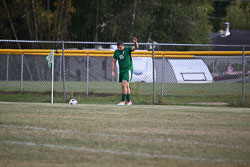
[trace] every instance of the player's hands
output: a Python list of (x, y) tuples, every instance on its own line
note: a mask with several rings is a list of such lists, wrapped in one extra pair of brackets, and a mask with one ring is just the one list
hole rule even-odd
[(135, 37), (133, 37), (132, 41), (134, 44), (133, 48), (132, 46), (132, 51), (133, 51), (139, 48), (138, 41), (137, 43), (137, 38)]
[(132, 42), (137, 43), (137, 38), (135, 37), (133, 37)]
[(114, 71), (111, 72), (112, 77), (116, 76), (115, 75)]

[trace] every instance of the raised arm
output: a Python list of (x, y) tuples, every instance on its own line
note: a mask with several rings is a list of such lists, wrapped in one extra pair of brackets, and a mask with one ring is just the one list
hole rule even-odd
[(135, 37), (133, 37), (132, 42), (134, 43), (134, 47), (133, 45), (131, 50), (133, 51), (139, 48), (138, 41), (137, 43), (137, 38)]
[(113, 57), (112, 61), (111, 72), (112, 77), (116, 76), (115, 75), (114, 71), (117, 59), (114, 59)]

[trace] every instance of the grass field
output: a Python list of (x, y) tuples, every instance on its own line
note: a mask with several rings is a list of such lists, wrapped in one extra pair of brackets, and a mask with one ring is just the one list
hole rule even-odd
[[(200, 94), (207, 95), (241, 95), (242, 83), (226, 83), (192, 84), (186, 84), (168, 83), (164, 83), (164, 94), (167, 95), (202, 95)], [(91, 81), (89, 84), (89, 92), (100, 93), (121, 93), (121, 84), (117, 82), (112, 82)], [(23, 81), (23, 91), (32, 92), (47, 92), (51, 90), (51, 81)], [(152, 83), (131, 83), (131, 89), (140, 94), (153, 94), (153, 87)], [(86, 92), (86, 82), (74, 81), (68, 81), (65, 83), (67, 92)], [(20, 81), (0, 81), (0, 91), (20, 91)], [(54, 81), (54, 92), (63, 92), (63, 83), (60, 81)], [(159, 94), (161, 91), (161, 83), (156, 83), (156, 90)], [(246, 83), (246, 94), (250, 94), (250, 83)]]
[(135, 167), (144, 166), (167, 166), (171, 167), (184, 166), (218, 166), (222, 167), (231, 166), (250, 166), (250, 109), (246, 108), (214, 107), (186, 106), (167, 106), (139, 105), (120, 107), (113, 105), (104, 105), (88, 104), (72, 106), (65, 104), (56, 104), (52, 105), (44, 103), (16, 103), (0, 102), (0, 166), (18, 166), (22, 167), (31, 166), (81, 166), (96, 167), (117, 166), (126, 167), (131, 166)]
[[(156, 85), (156, 92), (157, 96), (156, 103), (159, 104), (184, 104), (184, 105), (203, 102), (208, 102), (227, 103), (231, 106), (240, 106), (241, 100), (242, 87), (241, 83), (223, 83), (201, 84), (188, 84), (164, 83), (164, 97), (161, 97), (162, 84), (158, 83)], [(66, 82), (67, 102), (71, 98), (76, 98), (79, 103), (85, 103), (97, 104), (104, 103), (109, 104), (118, 103), (120, 99), (121, 89), (120, 83), (114, 82), (93, 82), (89, 82), (89, 97), (86, 97), (86, 82)], [(24, 81), (23, 86), (23, 95), (18, 94), (20, 91), (20, 81), (0, 81), (0, 101), (44, 102), (50, 102), (50, 98), (51, 82), (47, 81), (44, 82), (40, 81)], [(153, 85), (149, 83), (131, 83), (132, 96), (133, 100), (137, 104), (152, 104), (153, 94)], [(55, 94), (55, 102), (60, 103), (64, 102), (63, 91), (63, 83), (57, 81), (54, 88)], [(245, 99), (246, 105), (244, 106), (250, 107), (250, 83), (246, 83), (245, 92)], [(33, 92), (28, 95), (27, 92)]]

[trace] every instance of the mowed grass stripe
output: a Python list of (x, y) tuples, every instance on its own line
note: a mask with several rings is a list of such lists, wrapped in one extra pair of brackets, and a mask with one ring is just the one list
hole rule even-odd
[[(180, 139), (166, 139), (159, 143), (155, 144), (154, 145), (155, 141), (142, 139), (138, 137), (136, 141), (132, 136), (126, 137), (124, 141), (124, 136), (116, 136), (115, 138), (105, 134), (77, 134), (76, 136), (71, 134), (67, 135), (61, 135), (49, 134), (52, 135), (49, 139), (45, 138), (44, 140), (41, 136), (49, 136), (45, 133), (36, 133), (28, 131), (22, 131), (18, 130), (22, 135), (19, 135), (17, 139), (14, 135), (10, 139), (16, 139), (20, 140), (24, 143), (26, 140), (31, 141), (37, 140), (37, 137), (32, 137), (32, 135), (36, 136), (40, 136), (39, 141), (41, 144), (45, 142), (50, 142), (52, 145), (55, 141), (58, 144), (64, 145), (73, 144), (73, 147), (77, 147), (86, 146), (97, 149), (107, 149), (111, 148), (116, 149), (121, 149), (128, 152), (135, 151), (133, 152), (139, 151), (148, 153), (153, 154), (154, 152), (158, 152), (158, 154), (166, 154), (166, 153), (170, 154), (168, 151), (161, 150), (161, 146), (175, 151), (171, 152), (171, 154), (178, 154), (178, 149), (183, 149), (183, 148), (192, 150), (198, 152), (202, 149), (207, 151), (212, 150), (217, 147), (225, 147), (225, 149), (217, 150), (218, 152), (223, 151), (222, 155), (219, 155), (220, 159), (225, 159), (223, 154), (228, 153), (233, 152), (240, 152), (245, 147), (234, 146), (234, 147), (227, 145), (217, 145), (195, 141), (191, 141)], [(198, 156), (194, 159), (204, 159), (204, 156), (197, 153), (189, 156)], [(213, 161), (217, 161), (216, 157), (209, 155), (205, 155)], [(94, 145), (93, 146), (93, 142), (100, 146), (102, 147)], [(196, 150), (193, 150), (193, 147), (196, 147)], [(119, 144), (119, 148), (115, 146)], [(136, 145), (136, 149), (132, 147)], [(23, 137), (23, 135), (29, 137)], [(179, 156), (185, 156), (184, 154)], [(147, 149), (151, 147), (154, 148)], [(237, 160), (232, 160), (236, 162)], [(11, 133), (8, 134), (11, 135)], [(130, 139), (133, 138), (133, 140)], [(36, 129), (38, 128), (33, 128)]]
[[(86, 148), (98, 150), (107, 150), (155, 155), (165, 155), (194, 158), (202, 161), (221, 162), (217, 160), (228, 160), (227, 165), (249, 164), (250, 146), (250, 137), (249, 133), (250, 121), (250, 110), (246, 108), (212, 107), (172, 106), (130, 106), (120, 107), (113, 105), (80, 105), (72, 106), (64, 104), (56, 104), (54, 105), (38, 103), (0, 103), (0, 144), (3, 149), (0, 150), (0, 155), (3, 155), (0, 161), (15, 162), (8, 154), (14, 153), (19, 161), (28, 161), (18, 152), (23, 152), (29, 156), (34, 158), (42, 154), (39, 147), (32, 148), (32, 153), (28, 147), (15, 147), (3, 141), (9, 141), (25, 143), (34, 143), (38, 145), (45, 145), (64, 146), (78, 148)], [(92, 166), (116, 166), (122, 162), (128, 164), (128, 166), (146, 166), (140, 163), (140, 158), (135, 156), (134, 158), (123, 155), (110, 154), (109, 156), (104, 153), (88, 154), (91, 160), (87, 162)], [(70, 150), (63, 150), (59, 153), (55, 150), (49, 151), (50, 156), (54, 157), (60, 161), (62, 157), (71, 167), (75, 162), (68, 158)], [(150, 157), (144, 157), (149, 164), (157, 164), (157, 166), (165, 166), (169, 161), (167, 157), (161, 160)], [(99, 164), (92, 162), (99, 154), (103, 154), (109, 163), (105, 165), (103, 162)], [(181, 163), (189, 163), (187, 159), (179, 159), (177, 158), (173, 166), (177, 166)], [(210, 162), (202, 162), (203, 166), (209, 166)], [(81, 157), (73, 153), (77, 158)], [(38, 158), (36, 161), (41, 162)]]
[[(74, 134), (78, 135), (80, 134), (85, 136), (92, 136), (108, 138), (119, 138), (123, 139), (124, 138), (132, 141), (137, 140), (142, 141), (159, 142), (163, 142), (178, 143), (192, 145), (199, 145), (215, 147), (221, 147), (236, 148), (240, 149), (242, 148), (238, 145), (229, 145), (217, 144), (205, 143), (194, 140), (191, 141), (178, 139), (170, 138), (155, 138), (151, 137), (151, 138), (143, 136), (133, 136), (112, 134), (104, 133), (83, 133), (79, 131), (74, 131), (58, 129), (51, 129), (38, 127), (26, 126), (5, 125), (1, 125), (0, 123), (0, 127), (5, 128), (23, 129), (26, 130), (43, 131), (51, 133), (59, 133)], [(26, 131), (22, 132), (25, 133), (25, 132)]]
[[(32, 147), (36, 147), (40, 146), (45, 147), (56, 149), (64, 149), (69, 150), (82, 151), (94, 153), (105, 153), (119, 155), (137, 156), (141, 157), (158, 158), (163, 158), (178, 159), (182, 160), (201, 161), (209, 161), (209, 159), (203, 158), (188, 157), (184, 157), (177, 155), (166, 155), (168, 154), (161, 155), (145, 153), (135, 152), (127, 152), (112, 150), (95, 149), (89, 148), (79, 147), (75, 147), (63, 145), (44, 144), (38, 144), (30, 142), (26, 142), (10, 141), (4, 141), (5, 143), (10, 144), (23, 145)], [(213, 161), (220, 162), (226, 162), (228, 161), (238, 163), (243, 162), (241, 161), (240, 161), (232, 159), (216, 159)]]

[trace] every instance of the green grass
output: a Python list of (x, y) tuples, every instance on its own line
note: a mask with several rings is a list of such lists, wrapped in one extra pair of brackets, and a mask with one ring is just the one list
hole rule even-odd
[(72, 106), (65, 104), (56, 104), (52, 105), (43, 103), (14, 103), (0, 102), (0, 166), (18, 166), (22, 167), (31, 166), (86, 166), (90, 167), (123, 166), (143, 167), (148, 166), (168, 166), (172, 167), (183, 166), (218, 166), (222, 167), (231, 166), (250, 166), (250, 109), (244, 108), (216, 107), (184, 106), (165, 106), (139, 105), (120, 107), (113, 105), (97, 105), (89, 104)]
[[(241, 94), (241, 83), (223, 83), (201, 84), (186, 84), (168, 83), (164, 83), (164, 95), (190, 95), (194, 94), (203, 95), (205, 93), (209, 95), (237, 95)], [(117, 82), (106, 82), (91, 81), (89, 84), (89, 92), (98, 93), (116, 93), (121, 92), (121, 84)], [(23, 81), (23, 91), (30, 92), (47, 92), (51, 90), (51, 81)], [(131, 89), (135, 92), (139, 94), (152, 94), (153, 90), (153, 86), (152, 83), (131, 83)], [(67, 81), (65, 85), (66, 85), (66, 92), (86, 92), (86, 82), (72, 81)], [(0, 81), (0, 91), (20, 91), (20, 81)], [(63, 83), (55, 80), (54, 87), (54, 91), (59, 92), (63, 92)], [(160, 93), (162, 84), (158, 83), (157, 82), (156, 87), (157, 92)], [(246, 83), (246, 93), (250, 94), (250, 83)]]
[[(180, 104), (187, 105), (204, 102), (226, 103), (230, 106), (241, 106), (241, 94), (242, 90), (241, 83), (223, 83), (201, 84), (179, 84), (173, 83), (164, 84), (164, 97), (161, 97), (162, 84), (158, 83), (156, 85), (156, 104)], [(79, 103), (90, 104), (109, 104), (118, 103), (120, 99), (121, 89), (120, 83), (114, 82), (93, 82), (89, 82), (89, 97), (86, 96), (86, 82), (66, 82), (67, 102), (71, 98), (76, 98)], [(31, 102), (50, 102), (50, 93), (51, 82), (47, 81), (25, 81), (23, 84), (23, 94), (19, 94), (20, 88), (20, 82), (14, 81), (0, 81), (0, 101)], [(152, 104), (153, 100), (153, 85), (150, 83), (131, 83), (131, 88), (133, 101), (137, 104)], [(55, 94), (54, 101), (57, 103), (64, 103), (63, 88), (62, 82), (56, 81), (54, 88)], [(250, 84), (246, 83), (245, 93), (246, 97), (244, 106), (250, 107)]]

